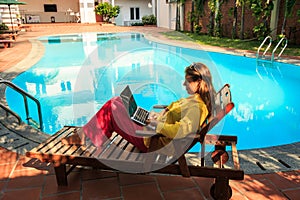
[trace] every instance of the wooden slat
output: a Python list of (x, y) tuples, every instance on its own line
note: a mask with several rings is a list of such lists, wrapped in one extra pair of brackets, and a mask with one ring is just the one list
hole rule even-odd
[[(138, 158), (140, 153), (141, 153), (140, 150), (135, 147), (134, 147), (132, 151), (127, 160), (132, 161), (137, 161)], [(132, 145), (131, 143), (130, 145)]]
[(123, 138), (122, 139), (119, 143), (116, 148), (111, 154), (109, 157), (111, 159), (119, 159), (120, 155), (125, 151), (125, 147), (127, 146), (129, 142)]
[[(80, 154), (75, 154), (75, 153), (79, 148), (80, 150), (80, 146), (82, 145), (64, 145), (60, 142), (62, 141), (58, 141), (63, 145), (62, 148), (59, 149), (59, 152), (56, 152), (61, 154), (64, 155), (71, 155), (75, 156), (74, 155), (78, 156)], [(75, 127), (69, 135), (68, 133), (68, 136), (74, 134), (75, 130), (77, 134), (79, 130), (78, 129), (80, 128), (76, 127)]]
[(64, 144), (61, 143), (61, 140), (62, 138), (70, 136), (73, 133), (74, 129), (75, 128), (69, 128), (69, 129), (64, 132), (63, 132), (59, 134), (55, 134), (55, 139), (47, 143), (46, 144), (44, 147), (39, 150), (40, 152), (47, 153), (57, 153), (58, 150), (63, 147)]
[(30, 151), (31, 152), (38, 152), (42, 150), (46, 145), (47, 147), (47, 144), (53, 141), (60, 136), (60, 135), (65, 133), (65, 131), (66, 131), (70, 128), (66, 127), (63, 127), (62, 129), (57, 132), (52, 136), (44, 142), (39, 145)]
[(101, 146), (102, 147), (96, 147), (96, 150), (92, 156), (96, 158), (99, 158), (100, 157), (102, 153), (104, 153), (107, 149), (112, 143), (113, 141), (118, 135), (117, 133), (113, 132), (112, 136), (104, 142)]
[[(53, 153), (60, 154), (64, 155), (62, 154), (70, 155), (70, 153), (66, 153), (70, 148), (71, 150), (73, 145), (66, 145), (61, 142), (62, 137), (63, 138), (68, 137), (73, 134), (76, 129), (75, 127), (70, 127), (68, 130), (61, 134), (52, 141), (46, 146), (43, 149), (39, 150), (46, 153), (50, 153), (55, 154)], [(45, 148), (47, 147), (48, 149)]]
[[(64, 147), (60, 149), (60, 152), (62, 152), (62, 154), (67, 155), (71, 155), (75, 156), (74, 155), (78, 156), (78, 154), (74, 154), (79, 148), (80, 150), (80, 145), (72, 145), (68, 148), (64, 148)], [(68, 145), (63, 145), (66, 146)]]
[(236, 144), (234, 141), (232, 144), (232, 156), (234, 164), (234, 168), (238, 170), (240, 169), (240, 167), (238, 155), (237, 151)]
[(168, 155), (159, 154), (155, 160), (155, 163), (166, 164), (167, 156)]
[(73, 153), (72, 151), (72, 155), (76, 156), (80, 156), (89, 157), (89, 156), (91, 153), (92, 147), (94, 147), (94, 145), (90, 144), (91, 145), (84, 144), (86, 145), (75, 145), (72, 147)]
[(117, 151), (118, 147), (118, 145), (122, 140), (123, 138), (122, 137), (118, 135), (108, 147), (100, 156), (100, 157), (97, 158), (102, 159), (108, 159), (113, 152), (116, 151)]
[(121, 155), (119, 157), (120, 160), (127, 160), (132, 152), (134, 148), (134, 146), (129, 143), (128, 143)]
[(85, 157), (92, 157), (96, 151), (98, 149), (92, 144), (90, 144), (86, 147), (81, 147), (82, 151), (83, 152), (78, 153), (80, 152), (77, 153), (80, 154), (80, 156)]
[(214, 116), (218, 113), (221, 108), (221, 103), (222, 103), (221, 99), (221, 95), (220, 92), (218, 92), (215, 97), (214, 108), (212, 115), (213, 116)]

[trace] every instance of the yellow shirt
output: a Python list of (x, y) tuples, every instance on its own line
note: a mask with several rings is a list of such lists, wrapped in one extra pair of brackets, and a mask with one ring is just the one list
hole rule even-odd
[[(177, 101), (172, 103), (167, 107), (168, 111), (163, 115), (158, 117), (158, 122), (156, 132), (165, 136), (160, 138), (160, 142), (159, 146), (161, 147), (166, 145), (174, 138), (182, 138), (189, 134), (189, 133), (196, 132), (200, 127), (205, 120), (208, 115), (208, 111), (206, 106), (199, 94), (195, 94), (186, 98), (182, 98)], [(145, 146), (149, 147), (150, 138), (145, 138)]]

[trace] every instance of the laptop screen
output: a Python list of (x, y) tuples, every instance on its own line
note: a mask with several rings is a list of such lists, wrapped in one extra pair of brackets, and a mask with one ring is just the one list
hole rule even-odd
[(133, 115), (137, 108), (137, 106), (136, 102), (128, 85), (127, 85), (125, 89), (121, 92), (120, 96), (122, 100), (124, 105), (126, 108), (130, 116), (134, 116)]

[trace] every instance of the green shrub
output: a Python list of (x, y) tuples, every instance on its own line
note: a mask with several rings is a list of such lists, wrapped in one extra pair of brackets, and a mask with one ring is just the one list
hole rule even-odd
[(202, 29), (202, 26), (200, 25), (194, 25), (195, 33), (200, 34)]
[(134, 22), (136, 23), (131, 23), (131, 26), (144, 26), (143, 22)]
[(1, 24), (0, 25), (0, 30), (8, 30), (9, 29), (7, 25), (3, 23)]
[(96, 14), (101, 15), (102, 15), (105, 22), (110, 22), (111, 18), (116, 17), (119, 15), (120, 11), (120, 7), (116, 5), (117, 6), (111, 6), (113, 5), (107, 2), (103, 2), (105, 3), (101, 3), (96, 6), (94, 11), (95, 11)]
[(146, 15), (142, 17), (142, 23), (145, 25), (156, 25), (157, 21), (156, 17), (152, 14), (150, 15)]

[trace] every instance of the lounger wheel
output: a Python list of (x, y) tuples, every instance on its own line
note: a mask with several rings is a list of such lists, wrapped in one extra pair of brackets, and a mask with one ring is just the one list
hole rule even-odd
[(210, 189), (210, 195), (211, 195), (213, 199), (218, 200), (229, 200), (231, 198), (232, 194), (232, 190), (230, 186), (228, 185), (226, 193), (225, 191), (224, 194), (220, 195), (221, 194), (216, 194), (215, 187), (216, 187), (215, 184), (213, 184)]

